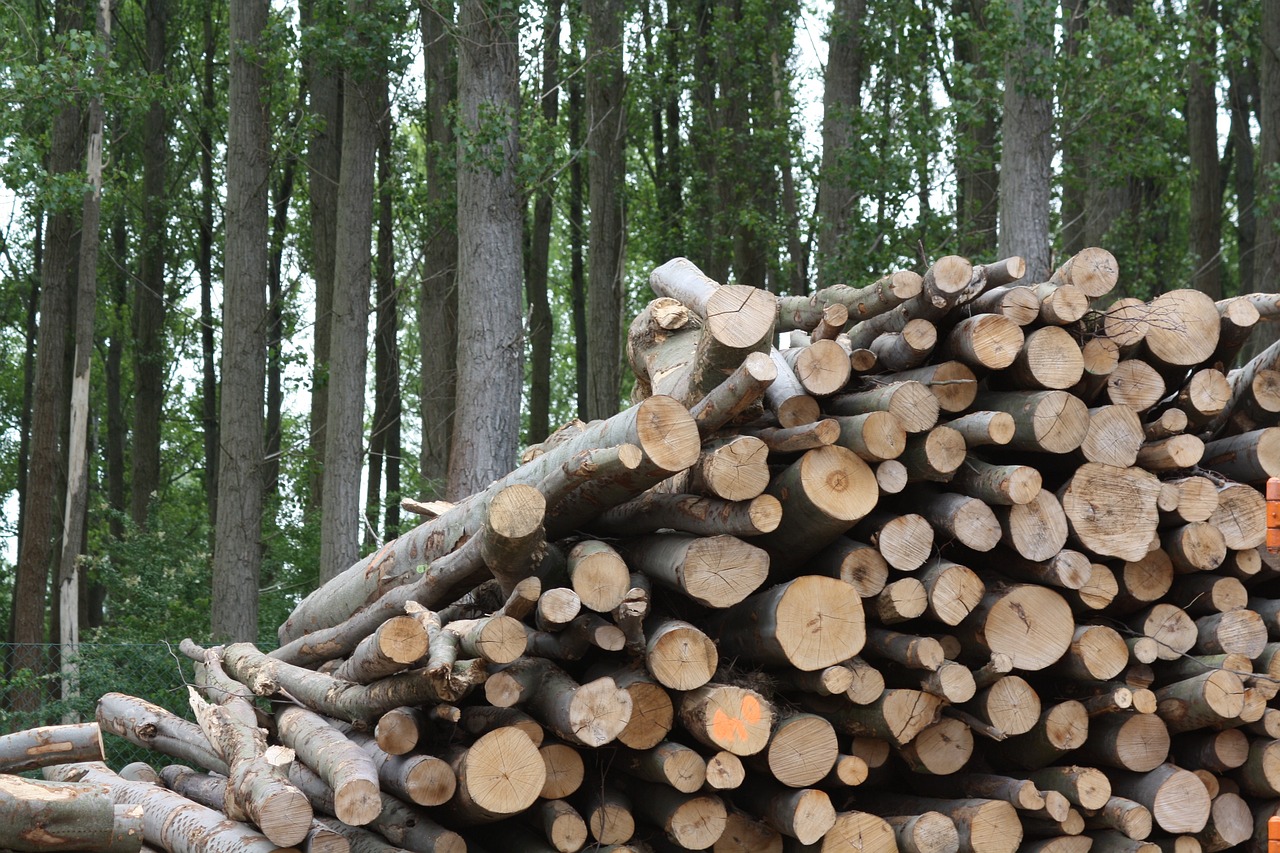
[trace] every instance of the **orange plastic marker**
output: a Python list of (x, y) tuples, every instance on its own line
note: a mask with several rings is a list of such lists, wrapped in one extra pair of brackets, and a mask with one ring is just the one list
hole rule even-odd
[(1267, 483), (1266, 492), (1267, 520), (1266, 547), (1268, 552), (1274, 554), (1280, 553), (1280, 477), (1270, 477)]
[(1274, 816), (1268, 819), (1268, 853), (1280, 853), (1280, 816)]

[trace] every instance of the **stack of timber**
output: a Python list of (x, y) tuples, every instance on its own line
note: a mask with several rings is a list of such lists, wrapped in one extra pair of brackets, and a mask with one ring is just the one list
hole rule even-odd
[[(130, 696), (103, 696), (97, 718), (102, 727), (178, 760), (150, 782), (123, 781), (102, 768), (73, 765), (58, 772), (147, 807), (147, 843), (171, 849), (496, 850), (904, 851), (908, 853), (1265, 850), (1265, 820), (1280, 810), (1280, 579), (1280, 566), (1263, 550), (1267, 507), (1258, 486), (1280, 471), (1280, 346), (1231, 370), (1254, 325), (1280, 316), (1280, 297), (1259, 294), (1216, 303), (1193, 290), (1109, 300), (1120, 274), (1110, 252), (1091, 248), (1069, 259), (1045, 282), (1024, 281), (1021, 258), (979, 266), (955, 256), (857, 288), (839, 285), (802, 298), (713, 282), (682, 258), (652, 272), (654, 299), (631, 324), (627, 351), (637, 379), (634, 405), (606, 421), (570, 424), (527, 452), (517, 470), (456, 505), (409, 503), (425, 520), (302, 600), (279, 631), (280, 648), (182, 646), (197, 665), (190, 723)], [(172, 810), (191, 802), (226, 819), (194, 848), (161, 836)], [(261, 834), (259, 845), (217, 840), (231, 830)]]

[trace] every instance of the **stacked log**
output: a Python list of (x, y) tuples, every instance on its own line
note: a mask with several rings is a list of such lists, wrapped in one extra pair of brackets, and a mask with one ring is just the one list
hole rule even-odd
[[(197, 663), (192, 724), (133, 698), (109, 694), (98, 707), (102, 727), (179, 760), (160, 783), (287, 848), (323, 828), (325, 842), (354, 849), (689, 850), (1083, 851), (1264, 849), (1253, 818), (1280, 812), (1280, 609), (1274, 603), (1280, 566), (1265, 550), (1264, 479), (1280, 473), (1279, 346), (1231, 371), (1250, 326), (1278, 314), (1269, 296), (1215, 302), (1189, 289), (1105, 304), (1120, 275), (1111, 254), (1091, 248), (1069, 259), (1045, 282), (1024, 281), (1020, 258), (980, 266), (953, 255), (920, 274), (900, 271), (859, 289), (838, 284), (808, 297), (779, 297), (752, 287), (716, 284), (683, 258), (662, 265), (650, 277), (657, 298), (631, 324), (627, 351), (636, 376), (634, 405), (606, 421), (571, 423), (526, 452), (518, 469), (458, 504), (412, 504), (424, 522), (305, 598), (279, 629), (280, 648), (265, 654), (248, 644), (182, 649)], [(110, 788), (127, 785), (91, 767), (81, 777)]]

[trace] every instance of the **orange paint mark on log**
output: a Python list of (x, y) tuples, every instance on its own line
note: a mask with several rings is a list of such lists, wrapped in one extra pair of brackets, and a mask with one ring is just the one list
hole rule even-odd
[(750, 736), (747, 728), (760, 722), (762, 715), (762, 710), (759, 702), (754, 696), (746, 695), (741, 700), (738, 716), (731, 716), (722, 709), (717, 709), (713, 716), (711, 726), (713, 735), (719, 742), (747, 741)]

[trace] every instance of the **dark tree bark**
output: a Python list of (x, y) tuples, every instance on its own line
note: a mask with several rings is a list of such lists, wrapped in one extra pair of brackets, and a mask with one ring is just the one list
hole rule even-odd
[(516, 179), (519, 104), (518, 13), (508, 5), (491, 4), (483, 0), (463, 0), (458, 22), (459, 139), (457, 173), (458, 197), (458, 368), (455, 430), (445, 499), (456, 500), (480, 490), (515, 466), (517, 450), (523, 345), (521, 300), (523, 219)]
[[(282, 378), (283, 367), (284, 299), (282, 284), (282, 263), (289, 222), (289, 209), (293, 191), (298, 157), (295, 149), (290, 147), (285, 155), (279, 180), (272, 187), (270, 238), (267, 297), (268, 313), (267, 342), (267, 371), (264, 470), (263, 474), (265, 494), (273, 495), (279, 492), (283, 397)], [(290, 122), (290, 131), (297, 127), (300, 113), (295, 111)], [(300, 92), (300, 101), (304, 100), (304, 94)]]
[(1258, 107), (1260, 134), (1257, 169), (1260, 177), (1257, 190), (1259, 204), (1254, 281), (1249, 289), (1260, 292), (1276, 292), (1280, 288), (1280, 197), (1277, 193), (1276, 167), (1280, 164), (1280, 4), (1264, 2), (1262, 6), (1261, 27), (1260, 97)]
[[(58, 507), (66, 471), (64, 454), (59, 442), (69, 395), (65, 375), (78, 216), (69, 209), (48, 211), (41, 269), (41, 300), (31, 421), (31, 446), (27, 485), (27, 503), (14, 587), (12, 630), (15, 647), (12, 660), (14, 669), (41, 672), (41, 653), (33, 644), (46, 642), (45, 626), (47, 591), (54, 558)], [(84, 142), (79, 105), (73, 99), (60, 106), (52, 120), (48, 171), (54, 176), (80, 170)], [(55, 32), (65, 35), (81, 27), (81, 4), (59, 1), (55, 8)], [(11, 691), (11, 708), (18, 712), (36, 710), (41, 702), (39, 688), (22, 688)]]
[(1027, 281), (1046, 281), (1050, 272), (1049, 230), (1051, 162), (1053, 153), (1051, 84), (1040, 70), (1045, 67), (1052, 47), (1051, 7), (1024, 0), (1010, 0), (1009, 6), (1018, 45), (1007, 53), (1000, 175), (1000, 229), (997, 254), (1002, 257), (1020, 254), (1027, 262)]
[[(342, 157), (338, 190), (328, 392), (322, 495), (320, 575), (321, 585), (355, 562), (359, 554), (362, 506), (360, 494), (364, 444), (364, 406), (368, 353), (368, 321), (371, 280), (374, 181), (381, 99), (381, 78), (375, 60), (348, 64), (343, 83)], [(367, 50), (371, 42), (370, 34), (361, 30), (372, 13), (368, 0), (354, 0), (350, 10), (354, 43)]]
[[(140, 527), (146, 527), (149, 506), (160, 484), (160, 453), (166, 368), (164, 324), (167, 305), (165, 286), (168, 205), (166, 179), (168, 155), (168, 120), (164, 103), (157, 97), (150, 102), (144, 121), (142, 201), (143, 226), (141, 235), (140, 274), (135, 293), (133, 317), (135, 346), (131, 513), (133, 521)], [(167, 40), (168, 0), (147, 0), (144, 7), (146, 34), (145, 68), (159, 89), (167, 75)]]
[(334, 277), (337, 231), (337, 214), (344, 104), (341, 71), (328, 47), (328, 37), (338, 34), (341, 26), (341, 0), (305, 0), (299, 4), (302, 28), (314, 27), (320, 34), (319, 45), (302, 56), (304, 83), (309, 94), (310, 113), (318, 128), (309, 145), (306, 160), (308, 175), (313, 258), (312, 272), (316, 290), (310, 419), (310, 454), (312, 463), (308, 499), (311, 507), (320, 508), (322, 499), (321, 464), (325, 458)]
[[(112, 539), (119, 542), (126, 533), (122, 518), (128, 512), (125, 443), (127, 439), (127, 420), (125, 415), (122, 365), (128, 331), (124, 317), (128, 299), (128, 279), (127, 268), (128, 236), (125, 218), (121, 212), (111, 226), (112, 256), (110, 263), (110, 331), (104, 362), (106, 401), (106, 463), (107, 499), (111, 510), (108, 527)], [(85, 625), (99, 628), (103, 621), (103, 607), (106, 595), (105, 585), (90, 578)]]
[[(953, 54), (956, 62), (963, 65), (977, 91), (971, 92), (972, 100), (957, 112), (956, 127), (957, 140), (956, 159), (958, 253), (966, 257), (985, 258), (995, 256), (998, 219), (997, 133), (998, 125), (994, 93), (995, 87), (990, 73), (989, 56), (984, 56), (983, 34), (987, 31), (987, 0), (956, 0), (952, 5), (952, 21), (959, 21), (962, 14), (968, 14), (962, 26), (958, 24), (954, 39)], [(1066, 219), (1067, 193), (1064, 188), (1064, 222)], [(1067, 0), (1064, 5), (1083, 0)]]
[(267, 6), (255, 0), (232, 0), (230, 7), (230, 66), (228, 107), (225, 270), (224, 287), (219, 500), (212, 574), (212, 633), (218, 641), (253, 641), (257, 634), (258, 584), (261, 565), (260, 531), (263, 501), (263, 406), (267, 315), (264, 291), (268, 273), (268, 189), (270, 177), (269, 107), (265, 97), (265, 70), (254, 59), (260, 55), (267, 16)]
[[(528, 444), (537, 443), (546, 439), (550, 429), (551, 357), (554, 326), (548, 295), (549, 255), (555, 185), (555, 177), (549, 174), (541, 178), (535, 193), (526, 284), (526, 297), (529, 305), (530, 375)], [(543, 27), (544, 37), (541, 94), (540, 103), (543, 119), (549, 129), (554, 128), (558, 120), (560, 93), (559, 59), (562, 4), (559, 0), (548, 0)]]
[(619, 409), (622, 359), (623, 265), (625, 238), (622, 223), (625, 163), (626, 109), (624, 104), (622, 38), (624, 7), (622, 0), (584, 0), (584, 13), (587, 18), (586, 49), (590, 71), (586, 81), (587, 146), (590, 153), (589, 188), (590, 221), (589, 226), (587, 301), (588, 314), (587, 343), (592, 355), (587, 376), (587, 420), (609, 417)]
[(1239, 281), (1238, 292), (1244, 293), (1253, 291), (1256, 239), (1255, 147), (1250, 126), (1257, 83), (1256, 75), (1251, 63), (1242, 59), (1231, 64), (1227, 71), (1229, 85), (1228, 94), (1231, 122), (1230, 138), (1234, 149), (1233, 185), (1235, 193), (1235, 205), (1238, 212), (1236, 227), (1239, 261)]
[[(31, 436), (31, 415), (33, 407), (36, 355), (38, 335), (38, 311), (41, 298), (40, 271), (42, 267), (45, 218), (43, 208), (38, 208), (34, 220), (33, 249), (33, 262), (28, 284), (24, 343), (25, 347), (23, 365), (23, 408), (19, 418), (19, 445), (17, 475), (17, 487), (19, 508), (17, 538), (17, 551), (21, 552), (27, 505), (27, 490)], [(10, 628), (7, 639), (12, 640), (12, 619), (7, 622)]]
[(392, 192), (392, 126), (386, 76), (380, 84), (378, 143), (377, 157), (378, 207), (375, 309), (375, 406), (370, 443), (367, 509), (366, 544), (372, 547), (377, 520), (382, 516), (380, 501), (383, 472), (385, 468), (386, 492), (385, 539), (393, 538), (399, 522), (399, 481), (401, 404), (397, 336), (399, 321), (399, 300), (394, 259)]
[(210, 530), (216, 529), (218, 490), (218, 470), (220, 439), (218, 416), (218, 389), (212, 295), (212, 274), (214, 243), (214, 229), (213, 126), (216, 101), (215, 78), (216, 45), (213, 21), (213, 4), (205, 4), (202, 12), (203, 56), (201, 91), (202, 110), (198, 134), (200, 153), (200, 178), (201, 184), (197, 255), (197, 270), (200, 282), (202, 374), (201, 389), (205, 485)]
[(456, 224), (456, 140), (449, 113), (457, 98), (457, 63), (453, 36), (454, 4), (450, 1), (422, 4), (420, 15), (424, 53), (424, 69), (427, 98), (426, 144), (428, 218), (423, 246), (423, 276), (418, 307), (422, 357), (421, 381), (422, 437), (420, 468), (423, 485), (442, 498), (447, 477), (455, 411), (458, 295), (457, 287), (458, 243)]
[(1191, 172), (1190, 212), (1190, 245), (1193, 267), (1191, 285), (1216, 299), (1222, 299), (1221, 227), (1222, 199), (1220, 187), (1217, 129), (1218, 106), (1215, 89), (1218, 75), (1215, 63), (1217, 0), (1200, 0), (1189, 16), (1193, 31), (1186, 114)]
[(862, 32), (867, 0), (834, 0), (828, 35), (828, 57), (824, 85), (823, 145), (818, 197), (818, 288), (834, 284), (845, 269), (844, 255), (849, 243), (847, 235), (857, 202), (858, 190), (850, 173), (849, 156), (856, 146), (857, 116), (860, 110), (863, 83)]
[(585, 226), (584, 203), (585, 171), (582, 154), (583, 88), (580, 75), (573, 75), (569, 81), (569, 134), (570, 148), (574, 153), (570, 168), (570, 194), (568, 220), (571, 246), (570, 283), (571, 306), (575, 345), (575, 387), (578, 419), (588, 420), (587, 388), (590, 365), (590, 356), (587, 335), (586, 281), (584, 258)]

